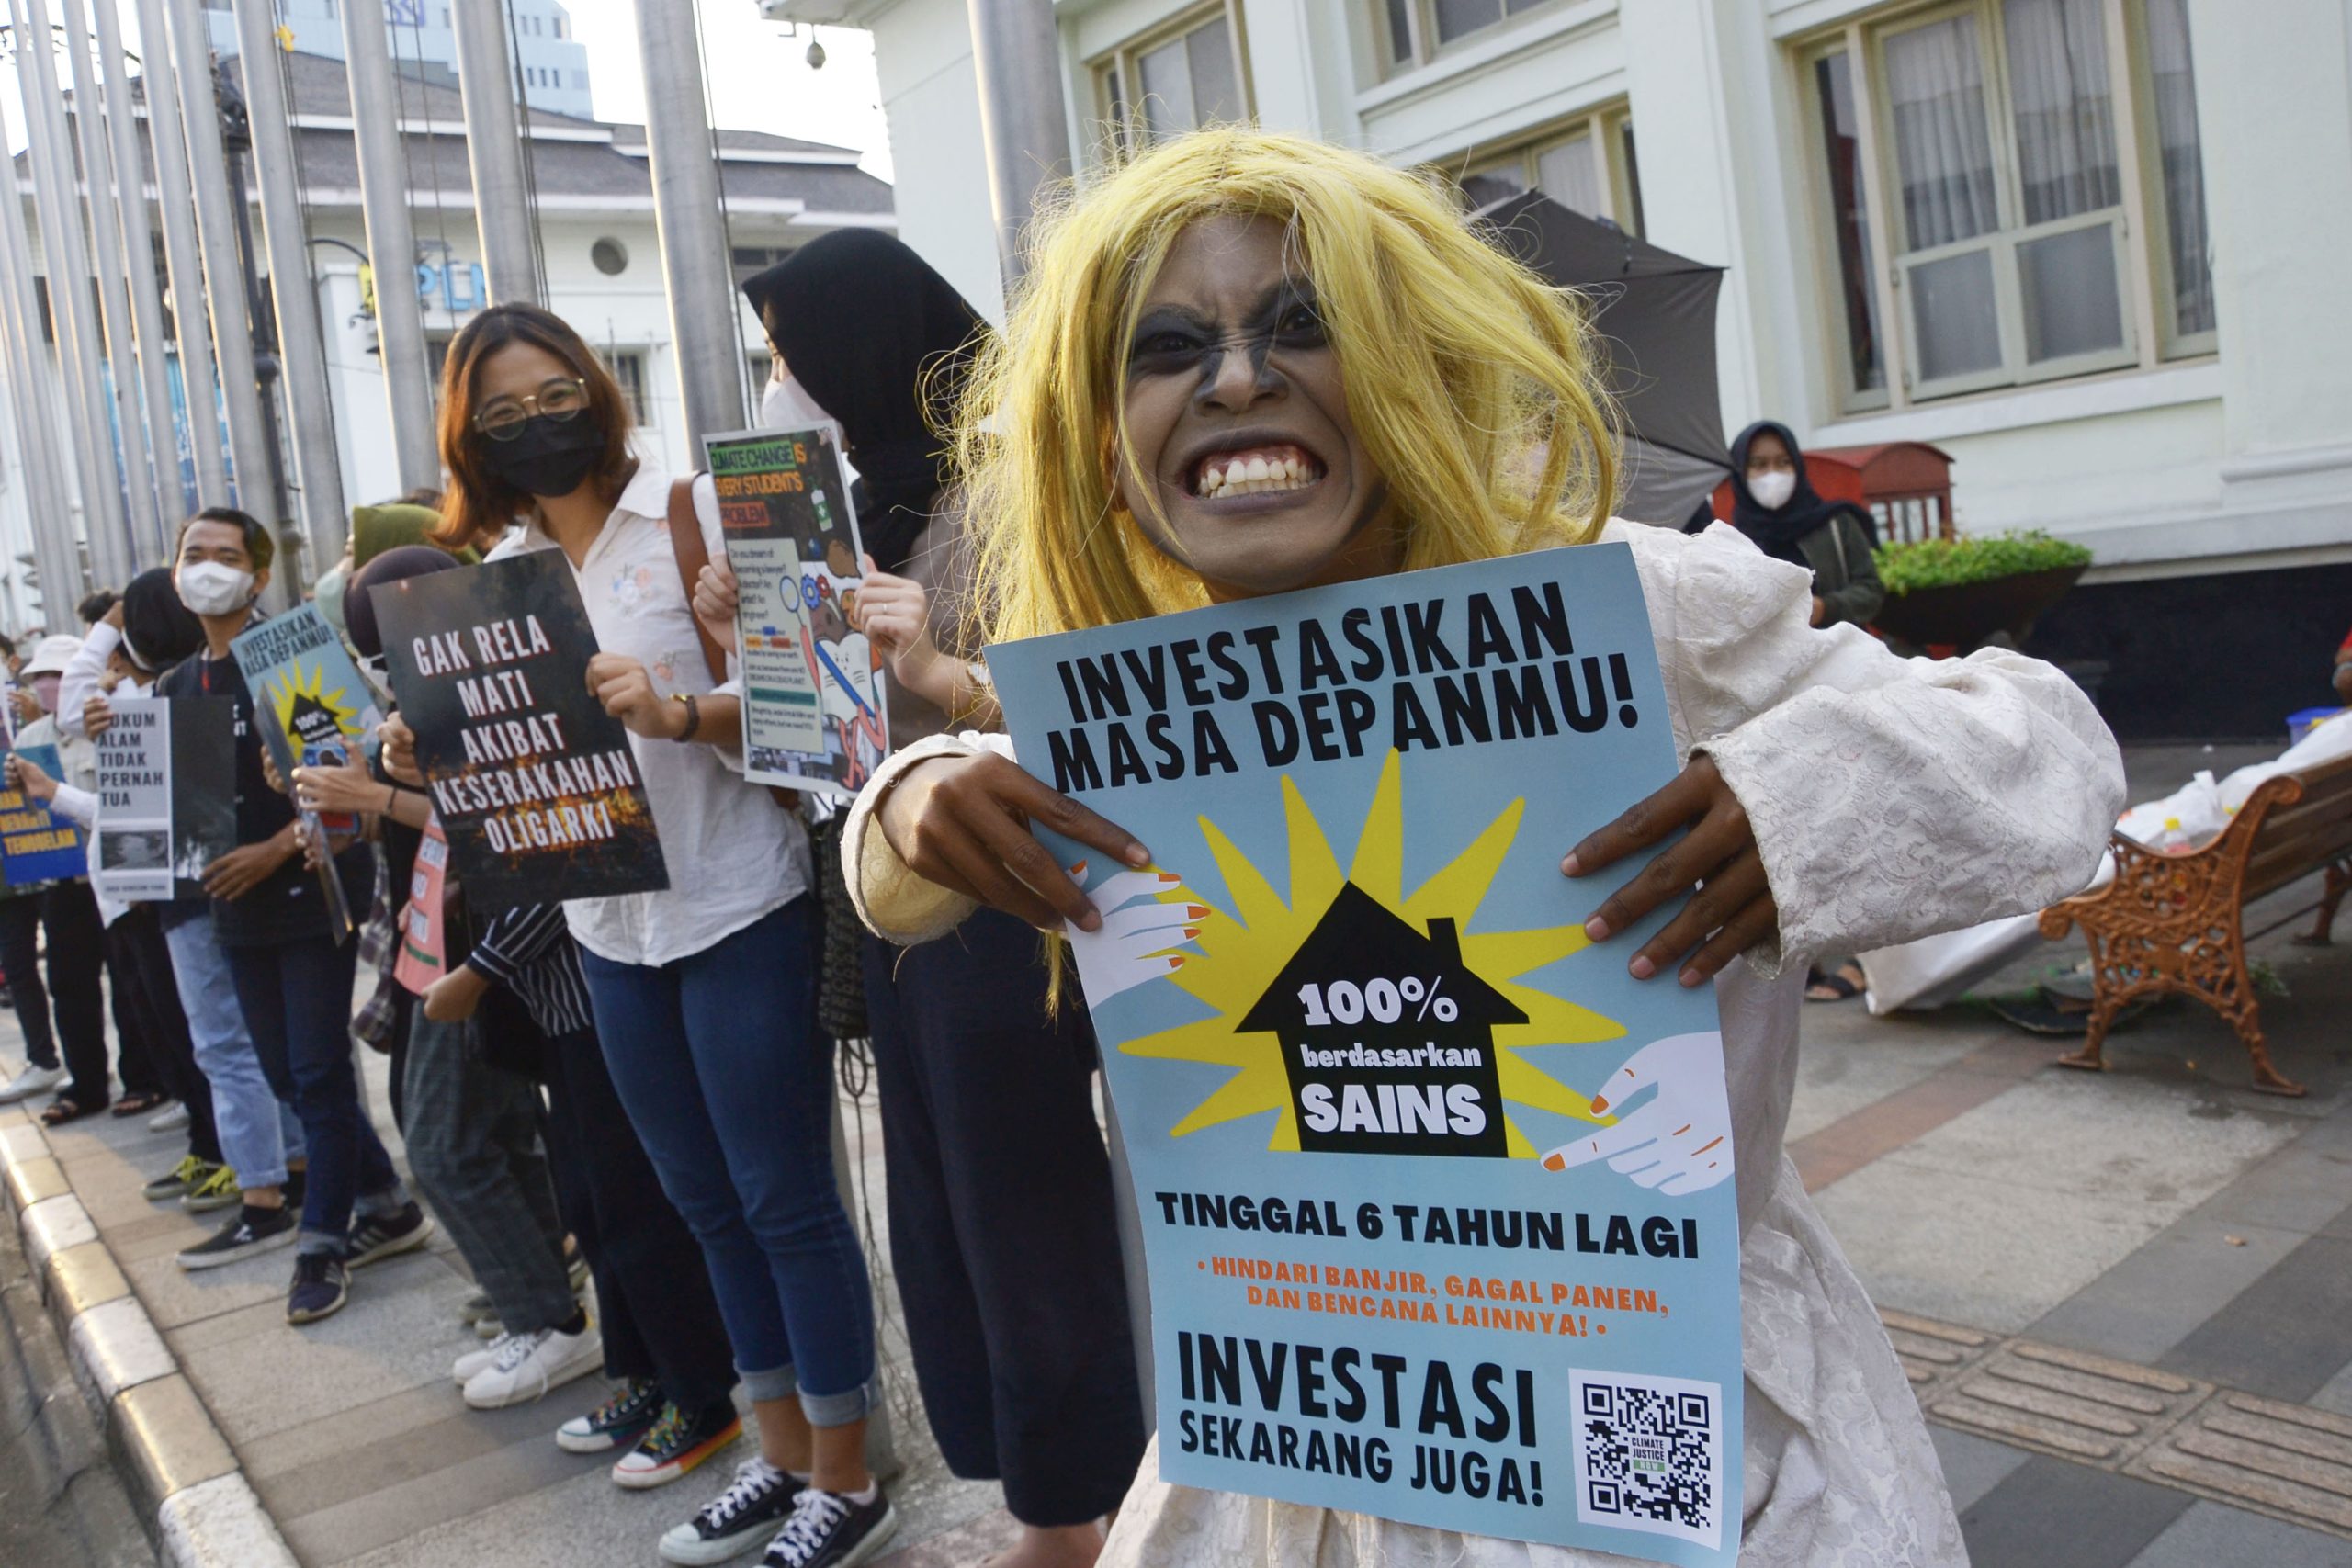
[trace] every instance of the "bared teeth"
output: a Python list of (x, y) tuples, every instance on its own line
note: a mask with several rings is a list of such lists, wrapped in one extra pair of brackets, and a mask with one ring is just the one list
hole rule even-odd
[(1284, 445), (1246, 451), (1220, 453), (1202, 462), (1197, 492), (1204, 500), (1303, 488), (1323, 478), (1319, 465), (1299, 447)]

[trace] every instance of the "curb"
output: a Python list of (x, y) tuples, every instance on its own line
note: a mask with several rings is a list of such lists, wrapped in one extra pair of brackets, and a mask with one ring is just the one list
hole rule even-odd
[(74, 1374), (120, 1462), (130, 1495), (148, 1518), (163, 1561), (173, 1568), (300, 1568), (296, 1559), (242, 1472), (240, 1464), (78, 1199), (38, 1123), (0, 1127), (0, 1171), (42, 1300), (66, 1345)]

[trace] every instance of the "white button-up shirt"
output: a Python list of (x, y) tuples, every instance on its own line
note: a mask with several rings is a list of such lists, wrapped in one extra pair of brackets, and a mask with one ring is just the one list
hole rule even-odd
[[(570, 901), (565, 907), (571, 931), (582, 947), (612, 962), (657, 966), (699, 953), (809, 890), (813, 884), (807, 832), (765, 790), (740, 777), (741, 761), (705, 743), (647, 739), (631, 733), (629, 741), (650, 799), (671, 885), (666, 891)], [(574, 573), (601, 650), (633, 657), (644, 664), (657, 694), (734, 692), (711, 681), (669, 533), (670, 475), (642, 460)], [(711, 558), (720, 558), (724, 547), (715, 489), (706, 475), (694, 487), (695, 510)], [(560, 547), (535, 519), (492, 549), (490, 560)]]

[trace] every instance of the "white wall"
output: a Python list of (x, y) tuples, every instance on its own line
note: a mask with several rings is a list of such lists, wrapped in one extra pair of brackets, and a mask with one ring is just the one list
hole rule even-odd
[[(1409, 162), (1442, 159), (1620, 99), (1629, 104), (1639, 152), (1647, 236), (1658, 244), (1728, 268), (1718, 322), (1725, 430), (1762, 416), (1781, 417), (1818, 445), (1928, 440), (1953, 455), (1957, 517), (1969, 531), (2038, 526), (2092, 544), (2106, 576), (2199, 571), (2352, 558), (2352, 0), (2189, 0), (2222, 344), (2219, 356), (1925, 404), (1899, 412), (1844, 417), (1833, 394), (1834, 328), (1822, 279), (1836, 270), (1812, 207), (1810, 96), (1784, 40), (1881, 8), (1873, 0), (1563, 0), (1402, 78), (1383, 83), (1374, 62), (1370, 0), (1241, 0), (1247, 59), (1260, 119)], [(895, 0), (869, 13), (898, 170), (900, 233), (993, 315), (994, 251), (963, 0)], [(1185, 0), (1064, 0), (1058, 8), (1070, 80), (1086, 88), (1085, 62), (1189, 7)]]

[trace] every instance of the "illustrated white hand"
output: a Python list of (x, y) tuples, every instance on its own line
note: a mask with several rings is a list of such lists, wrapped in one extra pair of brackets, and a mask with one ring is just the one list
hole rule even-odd
[(1639, 1049), (1611, 1078), (1590, 1103), (1597, 1113), (1631, 1101), (1644, 1088), (1655, 1088), (1654, 1097), (1611, 1125), (1545, 1154), (1544, 1168), (1558, 1172), (1601, 1159), (1639, 1185), (1673, 1197), (1701, 1190), (1730, 1178), (1734, 1171), (1728, 1109), (1722, 1089), (1722, 1044), (1720, 1033), (1711, 1032), (1664, 1037)]
[[(1089, 895), (1103, 919), (1100, 930), (1088, 933), (1065, 921), (1063, 931), (1069, 941), (1088, 998), (1095, 1003), (1154, 979), (1163, 978), (1183, 965), (1184, 955), (1169, 951), (1193, 941), (1209, 909), (1197, 904), (1163, 900), (1161, 896), (1182, 886), (1178, 874), (1148, 869), (1120, 872)], [(1083, 874), (1083, 863), (1071, 870), (1074, 876)]]

